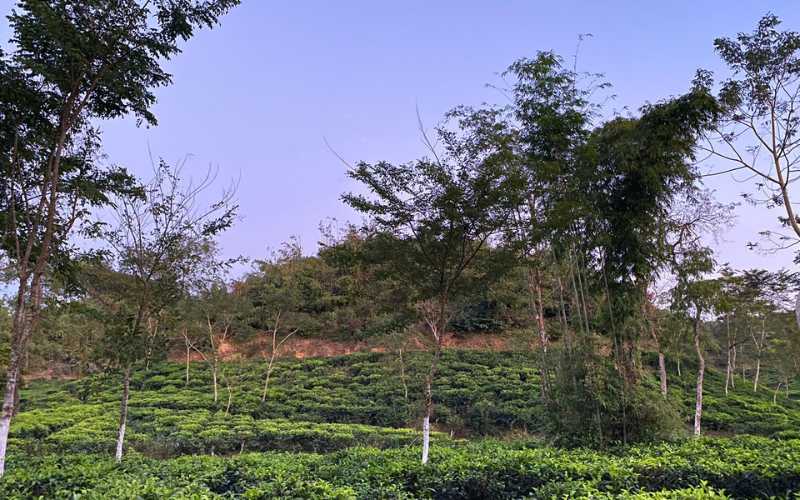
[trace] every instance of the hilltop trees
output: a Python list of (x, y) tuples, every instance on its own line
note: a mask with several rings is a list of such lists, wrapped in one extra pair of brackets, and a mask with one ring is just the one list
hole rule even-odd
[(161, 64), (179, 52), (178, 42), (189, 39), (197, 28), (215, 26), (219, 17), (237, 4), (239, 0), (183, 1), (160, 0), (143, 3), (136, 0), (73, 1), (21, 0), (9, 18), (12, 31), (12, 52), (0, 54), (0, 220), (3, 229), (2, 248), (13, 266), (17, 291), (14, 305), (10, 351), (0, 423), (0, 475), (4, 469), (8, 433), (15, 406), (22, 361), (32, 335), (37, 327), (47, 273), (60, 267), (69, 253), (68, 237), (75, 224), (79, 226), (89, 207), (108, 203), (110, 196), (132, 190), (131, 178), (123, 169), (103, 167), (98, 161), (100, 140), (95, 121), (129, 115), (149, 124), (157, 123), (150, 109), (155, 101), (154, 89), (169, 84), (171, 77)]

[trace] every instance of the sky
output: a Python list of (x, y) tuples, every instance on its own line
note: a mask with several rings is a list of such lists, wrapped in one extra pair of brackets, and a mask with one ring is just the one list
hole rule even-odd
[[(218, 169), (218, 190), (236, 181), (241, 220), (220, 239), (226, 255), (262, 258), (293, 235), (299, 238), (308, 254), (315, 252), (320, 223), (330, 218), (359, 223), (360, 217), (341, 203), (340, 194), (357, 188), (346, 178), (346, 167), (331, 151), (327, 144), (346, 160), (407, 162), (427, 153), (417, 126), (417, 108), (426, 127), (433, 127), (447, 110), (460, 104), (475, 105), (499, 101), (498, 93), (485, 85), (498, 82), (498, 73), (518, 58), (534, 56), (539, 50), (553, 50), (569, 59), (575, 55), (579, 34), (591, 33), (578, 52), (578, 70), (604, 73), (617, 97), (605, 107), (610, 114), (685, 92), (697, 68), (722, 70), (712, 45), (714, 38), (752, 30), (761, 16), (770, 11), (782, 18), (786, 29), (800, 30), (800, 11), (796, 1), (542, 1), (526, 0), (464, 1), (447, 0), (359, 1), (245, 0), (214, 29), (201, 32), (183, 46), (184, 52), (164, 65), (174, 75), (174, 84), (157, 92), (158, 127), (138, 128), (131, 118), (101, 123), (108, 161), (123, 165), (145, 178), (151, 172), (150, 155), (174, 162), (188, 157), (187, 172), (201, 178), (209, 166)], [(789, 252), (763, 256), (745, 248), (761, 229), (773, 224), (778, 213), (745, 206), (737, 210), (737, 226), (714, 243), (719, 259), (738, 268), (761, 267), (772, 269), (793, 266)], [(708, 181), (720, 201), (737, 201), (739, 193), (752, 188), (726, 175)], [(15, 2), (0, 0), (0, 14), (7, 15)], [(0, 41), (9, 38), (8, 22), (1, 22)]]

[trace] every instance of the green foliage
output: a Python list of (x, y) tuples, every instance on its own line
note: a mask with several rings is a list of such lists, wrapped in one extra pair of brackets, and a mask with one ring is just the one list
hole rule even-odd
[(800, 487), (800, 441), (778, 442), (763, 438), (701, 439), (679, 443), (632, 447), (611, 455), (583, 450), (568, 451), (549, 448), (521, 448), (495, 442), (435, 447), (430, 465), (420, 465), (416, 447), (380, 451), (372, 448), (354, 448), (324, 455), (277, 452), (246, 454), (234, 457), (186, 456), (168, 460), (155, 460), (133, 455), (117, 465), (102, 456), (84, 455), (33, 457), (13, 456), (7, 476), (0, 483), (0, 494), (5, 498), (63, 498), (81, 492), (81, 498), (271, 498), (278, 497), (301, 498), (600, 498), (661, 499), (674, 498), (748, 498), (785, 497)]
[(560, 368), (557, 378), (552, 384), (552, 391), (546, 404), (549, 428), (559, 443), (572, 446), (579, 445), (601, 447), (623, 443), (656, 441), (675, 438), (681, 434), (681, 424), (677, 406), (673, 401), (662, 398), (654, 378), (648, 376), (638, 384), (626, 384), (611, 360), (598, 354), (598, 346), (584, 342), (574, 348), (566, 349), (556, 353)]
[[(364, 439), (378, 448), (414, 442), (414, 434), (398, 428), (417, 425), (422, 403), (422, 379), (427, 368), (428, 354), (411, 352), (404, 354), (407, 401), (397, 354), (363, 353), (334, 358), (278, 361), (266, 402), (260, 402), (265, 367), (261, 364), (228, 365), (223, 369), (236, 374), (229, 417), (224, 415), (226, 391), (217, 403), (212, 402), (210, 369), (204, 363), (192, 363), (189, 386), (185, 385), (183, 365), (164, 363), (153, 365), (149, 371), (133, 372), (129, 428), (135, 436), (131, 446), (144, 452), (170, 455), (186, 452), (210, 452), (213, 447), (194, 434), (207, 430), (218, 434), (216, 451), (239, 451), (244, 440), (245, 449), (324, 450), (350, 446)], [(562, 444), (607, 445), (623, 440), (623, 417), (627, 418), (624, 430), (629, 441), (676, 437), (682, 434), (675, 415), (687, 422), (693, 411), (695, 366), (691, 360), (684, 361), (681, 378), (671, 368), (669, 400), (660, 399), (654, 375), (646, 375), (638, 392), (622, 393), (622, 383), (607, 359), (595, 355), (579, 365), (577, 393), (570, 378), (556, 385), (553, 403), (544, 406), (539, 399), (537, 355), (533, 353), (502, 353), (444, 350), (435, 384), (433, 424), (437, 430), (463, 435), (503, 435), (509, 433), (546, 433)], [(48, 448), (54, 439), (78, 437), (74, 449), (81, 449), (80, 433), (89, 428), (84, 450), (107, 449), (113, 441), (114, 419), (118, 412), (119, 376), (111, 372), (68, 382), (33, 381), (22, 393), (22, 411), (18, 416), (11, 436), (31, 449)], [(780, 393), (774, 404), (772, 391), (752, 392), (752, 387), (738, 377), (729, 397), (723, 396), (724, 373), (708, 370), (703, 427), (712, 432), (791, 437), (800, 426), (800, 403)], [(398, 434), (377, 429), (323, 427), (307, 428), (311, 424), (354, 424), (398, 429)], [(602, 433), (597, 428), (597, 410), (601, 415)], [(266, 424), (278, 426), (269, 432)]]
[[(331, 227), (323, 227), (324, 244), (317, 256), (304, 256), (298, 242), (294, 240), (287, 242), (267, 260), (258, 262), (257, 269), (245, 276), (237, 286), (237, 293), (251, 310), (242, 319), (252, 328), (269, 331), (274, 328), (275, 319), (280, 313), (281, 323), (286, 332), (296, 330), (298, 336), (355, 339), (363, 339), (402, 330), (409, 322), (411, 316), (405, 292), (383, 273), (384, 266), (364, 233), (348, 225), (343, 233), (339, 234)], [(241, 328), (236, 328), (234, 333), (240, 338), (245, 337)]]
[[(395, 354), (363, 353), (334, 358), (277, 361), (266, 403), (260, 400), (266, 366), (252, 363), (225, 366), (224, 370), (237, 372), (238, 385), (233, 388), (231, 414), (249, 416), (256, 420), (283, 419), (299, 421), (352, 423), (390, 427), (415, 425), (422, 398), (422, 379), (427, 367), (428, 355), (412, 352), (404, 355), (404, 371), (408, 397), (406, 401), (399, 357)], [(542, 426), (541, 408), (537, 403), (537, 372), (532, 354), (467, 351), (444, 351), (436, 387), (433, 423), (443, 430), (473, 434), (494, 434), (514, 430), (536, 430)], [(185, 385), (184, 366), (162, 362), (152, 366), (149, 371), (134, 372), (132, 384), (130, 427), (137, 433), (142, 420), (152, 413), (164, 410), (187, 414), (196, 411), (214, 414), (225, 409), (225, 392), (216, 405), (212, 400), (210, 371), (205, 363), (191, 363), (189, 386)], [(66, 404), (103, 405), (114, 414), (119, 395), (118, 376), (110, 372), (63, 384), (43, 381), (34, 383), (22, 395), (24, 409), (49, 409)], [(26, 410), (18, 418), (26, 419)]]
[[(780, 397), (774, 405), (768, 392), (753, 393), (741, 380), (728, 398), (723, 396), (724, 377), (714, 370), (707, 373), (705, 427), (715, 433), (762, 434), (771, 438), (741, 436), (683, 441), (677, 435), (668, 443), (608, 448), (604, 451), (552, 448), (529, 435), (555, 429), (556, 414), (548, 415), (540, 402), (535, 353), (500, 353), (446, 350), (442, 356), (435, 394), (434, 424), (437, 430), (476, 435), (495, 434), (505, 439), (464, 442), (435, 431), (431, 462), (425, 467), (418, 462), (419, 433), (403, 426), (415, 423), (421, 400), (420, 387), (429, 356), (423, 353), (405, 353), (409, 399), (406, 403), (395, 354), (365, 353), (327, 359), (281, 360), (266, 403), (259, 401), (264, 366), (252, 364), (228, 365), (225, 369), (239, 371), (230, 414), (224, 414), (224, 402), (213, 403), (207, 365), (192, 363), (190, 384), (185, 387), (183, 366), (164, 362), (133, 374), (129, 421), (130, 456), (118, 466), (111, 461), (118, 407), (118, 380), (113, 372), (68, 382), (36, 381), (23, 391), (23, 411), (17, 416), (12, 431), (9, 471), (0, 484), (2, 498), (64, 498), (80, 491), (83, 498), (216, 498), (222, 496), (246, 498), (564, 498), (741, 498), (783, 496), (800, 488), (799, 402)], [(613, 441), (611, 428), (619, 429), (619, 387), (610, 379), (617, 373), (607, 360), (596, 360), (582, 397), (590, 418), (595, 401), (603, 404), (606, 447)], [(646, 404), (675, 406), (687, 420), (692, 414), (694, 365), (687, 361), (681, 378), (671, 372), (669, 404), (662, 401), (652, 376), (642, 383), (654, 397)], [(560, 441), (566, 444), (597, 444), (590, 435), (564, 439), (571, 425), (584, 425), (563, 415)], [(629, 414), (629, 423), (647, 417)], [(553, 392), (559, 398), (577, 396)], [(228, 456), (188, 456), (196, 453)], [(659, 408), (647, 409), (656, 416)]]

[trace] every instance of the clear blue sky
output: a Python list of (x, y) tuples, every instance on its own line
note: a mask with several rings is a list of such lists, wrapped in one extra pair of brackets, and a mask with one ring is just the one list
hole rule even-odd
[[(227, 253), (259, 258), (293, 234), (300, 237), (307, 251), (315, 250), (319, 222), (327, 217), (360, 220), (339, 202), (339, 194), (352, 188), (345, 176), (345, 167), (328, 151), (323, 137), (348, 161), (407, 161), (425, 153), (417, 129), (415, 106), (419, 105), (424, 121), (431, 126), (454, 105), (497, 100), (497, 94), (483, 86), (515, 59), (551, 49), (571, 58), (580, 32), (594, 35), (581, 46), (578, 69), (605, 73), (618, 96), (608, 109), (636, 108), (647, 102), (685, 91), (697, 67), (717, 68), (711, 42), (717, 36), (752, 30), (759, 18), (769, 10), (783, 18), (786, 27), (800, 31), (800, 9), (796, 1), (516, 1), (289, 1), (245, 0), (215, 30), (202, 32), (168, 65), (176, 83), (158, 92), (158, 128), (137, 129), (131, 119), (104, 123), (105, 149), (111, 160), (145, 176), (149, 172), (148, 150), (171, 161), (192, 153), (191, 165), (199, 175), (210, 163), (219, 167), (221, 180), (242, 178), (238, 193), (243, 220), (222, 240)], [(737, 266), (791, 266), (791, 255), (757, 256), (743, 247), (774, 216), (755, 209), (742, 209), (737, 227), (717, 246), (721, 259)], [(714, 181), (722, 200), (732, 200), (745, 188), (728, 177)], [(12, 0), (0, 0), (0, 14), (10, 12)], [(0, 24), (0, 40), (8, 39), (8, 25)]]

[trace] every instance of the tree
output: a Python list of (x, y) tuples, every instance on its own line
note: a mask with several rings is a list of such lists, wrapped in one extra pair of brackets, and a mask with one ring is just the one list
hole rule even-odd
[[(785, 215), (779, 217), (780, 225), (787, 229), (788, 233), (765, 230), (761, 233), (779, 249), (793, 247), (800, 243), (800, 219), (795, 211), (792, 188), (800, 170), (800, 118), (798, 114), (800, 102), (800, 33), (779, 30), (781, 20), (769, 13), (761, 19), (752, 34), (740, 33), (734, 38), (717, 38), (714, 43), (716, 51), (730, 71), (730, 76), (720, 84), (717, 99), (722, 111), (719, 123), (708, 131), (702, 148), (711, 155), (725, 162), (726, 166), (712, 174), (744, 171), (756, 179), (756, 193), (745, 194), (746, 200), (772, 208), (781, 208)], [(709, 91), (713, 83), (711, 72), (699, 71), (700, 79)], [(796, 306), (797, 321), (800, 325), (800, 294)]]
[(293, 329), (279, 338), (280, 320), (280, 312), (278, 312), (276, 316), (274, 326), (270, 332), (271, 342), (267, 351), (262, 352), (263, 357), (267, 360), (267, 364), (264, 387), (261, 399), (262, 402), (266, 401), (268, 393), (270, 380), (274, 367), (274, 362), (279, 353), (280, 347), (299, 330)]
[(696, 386), (695, 409), (693, 429), (694, 436), (700, 436), (703, 407), (703, 399), (705, 368), (705, 358), (702, 346), (701, 331), (703, 314), (712, 312), (718, 303), (720, 288), (719, 280), (702, 278), (714, 270), (714, 263), (711, 257), (711, 250), (704, 249), (685, 254), (677, 269), (677, 283), (673, 291), (673, 308), (685, 314), (691, 314), (693, 342), (698, 362), (698, 372)]
[(614, 340), (615, 353), (624, 378), (629, 382), (637, 382), (636, 357), (636, 342), (641, 331), (641, 315), (646, 302), (648, 288), (662, 271), (673, 261), (674, 247), (668, 243), (668, 236), (673, 229), (672, 208), (681, 197), (691, 196), (696, 190), (696, 172), (693, 164), (695, 144), (700, 133), (715, 120), (716, 106), (712, 98), (701, 88), (695, 88), (683, 96), (643, 108), (640, 118), (616, 118), (593, 130), (578, 161), (573, 197), (582, 193), (586, 200), (574, 217), (584, 223), (579, 234), (587, 259), (593, 258), (599, 274), (599, 281), (606, 294), (608, 313), (601, 323), (601, 329)]
[[(209, 367), (212, 375), (213, 400), (216, 404), (219, 399), (219, 382), (222, 381), (230, 388), (229, 380), (222, 366), (223, 350), (234, 333), (234, 329), (241, 326), (239, 318), (247, 315), (245, 303), (235, 294), (230, 292), (219, 271), (227, 269), (233, 261), (220, 261), (214, 251), (207, 254), (207, 260), (212, 266), (206, 266), (201, 270), (202, 275), (197, 277), (196, 292), (187, 308), (182, 332), (187, 349), (196, 352)], [(217, 272), (212, 271), (216, 268)]]
[(784, 271), (772, 272), (757, 269), (735, 272), (725, 268), (722, 273), (723, 290), (721, 301), (725, 318), (725, 327), (727, 334), (728, 353), (726, 389), (733, 380), (732, 354), (736, 347), (746, 342), (751, 344), (753, 352), (752, 362), (754, 366), (753, 391), (758, 391), (762, 364), (773, 340), (780, 340), (778, 332), (786, 332), (786, 326), (782, 315), (793, 306), (790, 296), (797, 288), (797, 274)]
[(502, 149), (487, 151), (481, 145), (469, 141), (475, 137), (459, 137), (456, 132), (439, 128), (438, 134), (444, 145), (444, 155), (435, 154), (434, 160), (426, 158), (402, 165), (360, 163), (349, 171), (348, 175), (369, 190), (369, 195), (350, 193), (343, 195), (344, 202), (368, 216), (372, 225), (378, 232), (374, 237), (385, 245), (384, 257), (413, 288), (420, 317), (432, 342), (433, 355), (424, 383), (424, 404), (422, 464), (427, 463), (430, 443), (430, 424), (433, 408), (433, 385), (447, 325), (452, 316), (454, 303), (469, 294), (478, 286), (483, 286), (498, 274), (489, 261), (497, 254), (486, 252), (487, 245), (507, 224), (514, 208), (518, 205), (521, 180), (518, 174), (509, 167), (509, 151)]
[(119, 168), (105, 169), (96, 161), (100, 137), (92, 123), (131, 114), (144, 123), (157, 123), (150, 109), (155, 100), (154, 89), (169, 84), (172, 77), (162, 69), (162, 63), (179, 52), (179, 41), (189, 39), (198, 27), (210, 27), (239, 0), (159, 0), (143, 3), (137, 0), (86, 0), (67, 2), (51, 0), (20, 0), (9, 18), (12, 31), (12, 53), (0, 53), (0, 223), (3, 229), (2, 247), (13, 264), (17, 286), (11, 334), (11, 344), (0, 423), (0, 475), (4, 472), (6, 447), (18, 389), (21, 366), (31, 336), (37, 327), (47, 274), (67, 257), (67, 240), (74, 225), (83, 219), (90, 207), (109, 203), (109, 196), (131, 190), (131, 177)]
[(237, 207), (232, 203), (232, 192), (225, 192), (221, 199), (205, 208), (198, 207), (198, 196), (211, 185), (213, 177), (208, 176), (197, 184), (183, 182), (180, 177), (182, 165), (171, 167), (162, 161), (156, 166), (153, 179), (145, 188), (145, 197), (122, 197), (115, 203), (118, 225), (103, 231), (109, 248), (105, 253), (105, 262), (93, 279), (84, 280), (84, 286), (113, 319), (105, 343), (107, 357), (122, 371), (123, 386), (116, 454), (118, 462), (122, 457), (132, 368), (147, 357), (149, 339), (160, 315), (168, 306), (176, 304), (200, 285), (207, 276), (216, 276), (229, 262), (217, 258), (214, 238), (233, 223)]
[(543, 398), (547, 397), (549, 373), (547, 352), (550, 336), (545, 320), (545, 268), (553, 265), (553, 233), (559, 224), (553, 210), (564, 188), (565, 174), (573, 167), (577, 151), (582, 147), (590, 131), (591, 121), (597, 108), (590, 100), (592, 93), (608, 86), (598, 75), (587, 75), (601, 81), (584, 88), (578, 85), (581, 75), (564, 67), (562, 58), (551, 52), (540, 52), (534, 58), (517, 60), (502, 75), (511, 81), (510, 87), (501, 89), (512, 103), (505, 106), (493, 106), (476, 109), (465, 107), (457, 108), (448, 115), (458, 119), (461, 127), (469, 131), (474, 146), (510, 156), (505, 160), (520, 170), (524, 185), (524, 191), (506, 231), (507, 244), (518, 252), (520, 263), (526, 269), (528, 305), (537, 334), (541, 355), (541, 389)]

